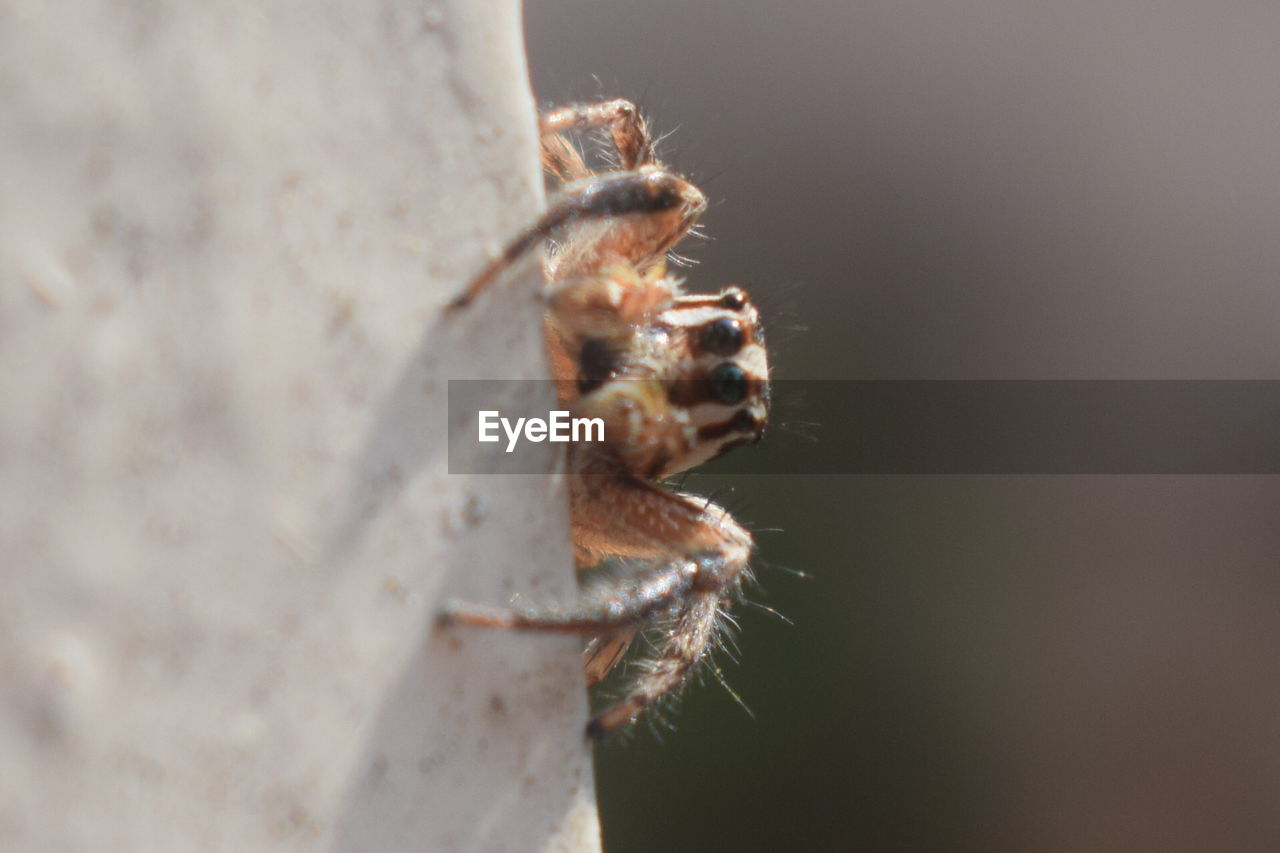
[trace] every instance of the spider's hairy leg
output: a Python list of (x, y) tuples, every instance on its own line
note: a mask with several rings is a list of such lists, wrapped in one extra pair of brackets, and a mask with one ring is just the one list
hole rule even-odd
[(675, 617), (652, 658), (639, 664), (640, 671), (621, 700), (598, 714), (588, 726), (588, 735), (600, 740), (633, 722), (643, 711), (679, 687), (714, 648), (723, 616), (748, 572), (748, 562), (754, 546), (751, 534), (722, 508), (698, 496), (671, 492), (644, 480), (585, 475), (571, 481), (571, 511), (576, 544), (589, 553), (644, 557), (679, 548), (698, 568), (687, 595), (670, 611)]
[(608, 127), (613, 146), (618, 154), (620, 170), (629, 171), (643, 165), (656, 162), (654, 158), (653, 141), (643, 118), (634, 104), (626, 99), (614, 99), (602, 102), (564, 106), (545, 113), (540, 117), (539, 128), (545, 147), (547, 140), (570, 131), (582, 132)]
[(694, 223), (706, 206), (706, 198), (695, 186), (669, 170), (648, 164), (635, 171), (610, 173), (567, 184), (539, 219), (510, 243), (448, 306), (457, 310), (468, 305), (502, 273), (558, 228), (575, 221), (609, 220), (618, 217), (641, 218), (645, 224), (627, 235), (623, 251), (617, 249), (616, 229), (606, 229), (604, 237), (591, 241), (593, 250), (577, 253), (582, 265), (600, 267), (602, 253), (611, 249), (615, 256), (639, 262), (662, 256)]
[(594, 716), (587, 726), (587, 735), (596, 740), (602, 740), (633, 723), (644, 710), (680, 686), (714, 646), (719, 623), (726, 603), (726, 597), (713, 591), (694, 595), (681, 610), (675, 622), (652, 659), (643, 663), (641, 674), (635, 679), (624, 698)]
[(439, 617), (441, 624), (462, 624), (482, 627), (560, 633), (592, 634), (612, 631), (646, 620), (657, 612), (669, 609), (689, 594), (697, 581), (698, 565), (692, 561), (681, 559), (666, 562), (656, 568), (625, 580), (596, 584), (586, 589), (575, 603), (567, 607), (502, 608), (447, 600)]
[(579, 180), (589, 177), (592, 173), (585, 161), (581, 152), (569, 138), (561, 133), (542, 137), (540, 145), (542, 165), (545, 171), (563, 183)]
[(609, 556), (658, 560), (680, 555), (700, 563), (697, 588), (724, 587), (745, 569), (755, 545), (752, 535), (720, 506), (699, 495), (674, 492), (638, 477), (580, 472), (570, 478), (570, 507), (574, 541), (586, 565)]
[(753, 542), (751, 534), (720, 507), (697, 496), (670, 492), (649, 482), (619, 475), (576, 475), (571, 481), (571, 508), (576, 544), (588, 561), (607, 554), (660, 561), (657, 566), (636, 576), (590, 586), (573, 606), (561, 608), (499, 608), (450, 602), (441, 616), (441, 622), (493, 628), (607, 635), (595, 643), (602, 650), (615, 640), (617, 653), (594, 662), (589, 649), (586, 667), (593, 684), (604, 677), (631, 639), (622, 632), (639, 627), (658, 616), (674, 614), (674, 621), (653, 657), (639, 665), (641, 670), (621, 700), (595, 717), (586, 732), (598, 740), (631, 723), (646, 709), (679, 687), (714, 647), (721, 619), (747, 573)]

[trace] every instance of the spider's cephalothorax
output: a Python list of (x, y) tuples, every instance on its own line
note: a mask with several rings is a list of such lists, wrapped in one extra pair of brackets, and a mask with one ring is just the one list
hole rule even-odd
[[(759, 440), (769, 412), (768, 363), (758, 312), (742, 290), (731, 286), (716, 294), (687, 294), (666, 269), (666, 253), (688, 233), (707, 204), (697, 188), (656, 161), (647, 128), (632, 103), (619, 100), (553, 110), (540, 118), (543, 164), (561, 187), (546, 213), (483, 271), (452, 306), (465, 307), (522, 254), (542, 240), (553, 241), (547, 256), (546, 333), (549, 356), (561, 399), (576, 415), (604, 420), (604, 442), (570, 444), (568, 463), (575, 558), (580, 568), (592, 568), (611, 557), (641, 568), (624, 578), (588, 584), (578, 601), (567, 607), (504, 609), (452, 602), (445, 611), (447, 621), (485, 626), (580, 633), (592, 637), (585, 656), (588, 679), (593, 685), (608, 673), (641, 628), (660, 623), (664, 631), (623, 698), (593, 718), (588, 733), (601, 738), (631, 723), (647, 707), (682, 684), (713, 647), (725, 613), (746, 577), (754, 540), (726, 511), (705, 499), (669, 490), (656, 481), (703, 463), (735, 445)], [(615, 171), (590, 170), (569, 133), (605, 130), (618, 159)]]

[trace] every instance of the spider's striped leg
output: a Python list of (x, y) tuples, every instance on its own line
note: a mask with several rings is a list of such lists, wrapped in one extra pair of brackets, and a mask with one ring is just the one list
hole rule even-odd
[(572, 263), (561, 263), (567, 277), (575, 269), (592, 270), (609, 258), (624, 260), (640, 265), (660, 258), (688, 232), (706, 206), (706, 198), (697, 188), (673, 172), (658, 166), (646, 165), (636, 170), (595, 176), (566, 185), (539, 220), (513, 240), (448, 306), (454, 310), (467, 306), (500, 275), (534, 247), (561, 227), (576, 221), (605, 221), (622, 217), (589, 239), (582, 240), (572, 256)]

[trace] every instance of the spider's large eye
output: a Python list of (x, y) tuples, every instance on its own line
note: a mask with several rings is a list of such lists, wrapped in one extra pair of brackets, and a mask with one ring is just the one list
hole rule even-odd
[(729, 405), (734, 405), (740, 402), (746, 397), (748, 390), (748, 379), (743, 370), (733, 363), (726, 363), (718, 366), (712, 371), (709, 377), (709, 384), (712, 397), (719, 402)]
[(715, 320), (702, 328), (700, 335), (700, 342), (703, 349), (719, 356), (729, 356), (735, 354), (742, 348), (744, 341), (744, 335), (742, 327), (736, 320), (726, 317)]

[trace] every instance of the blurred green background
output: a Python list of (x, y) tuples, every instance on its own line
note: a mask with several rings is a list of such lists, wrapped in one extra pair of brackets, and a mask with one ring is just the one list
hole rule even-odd
[[(1247, 2), (944, 2), (808, 3), (530, 0), (525, 15), (534, 88), (543, 105), (624, 95), (642, 104), (657, 132), (674, 131), (663, 154), (711, 195), (707, 243), (682, 246), (699, 264), (688, 271), (693, 290), (743, 283), (765, 311), (777, 377), (790, 379), (1280, 379), (1280, 4)], [(714, 681), (687, 693), (672, 731), (600, 748), (597, 762), (607, 850), (1280, 850), (1280, 482), (1269, 476), (733, 476), (745, 448), (685, 485), (715, 495), (760, 532), (762, 600), (795, 621), (792, 627), (756, 609), (740, 611), (742, 663), (726, 666), (727, 679), (755, 714), (749, 718)], [(778, 400), (773, 441), (812, 435), (839, 469), (857, 436), (806, 413), (803, 399)]]

